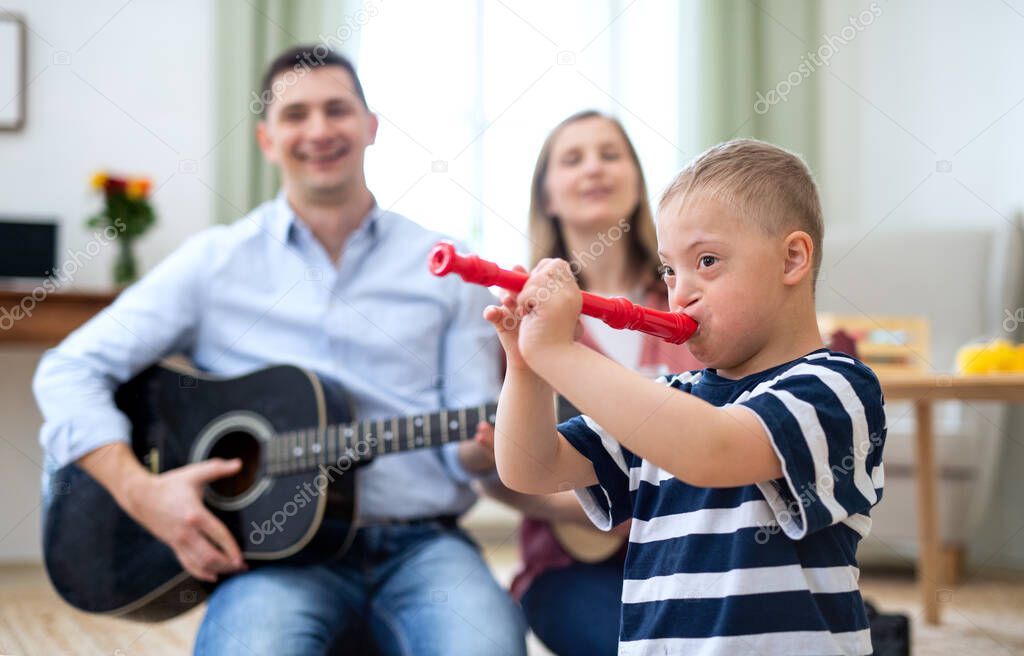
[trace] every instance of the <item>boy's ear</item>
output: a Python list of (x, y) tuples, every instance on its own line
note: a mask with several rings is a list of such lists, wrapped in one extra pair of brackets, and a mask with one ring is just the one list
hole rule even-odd
[(814, 247), (812, 238), (805, 231), (795, 231), (786, 236), (784, 243), (784, 251), (785, 259), (784, 263), (783, 280), (784, 284), (793, 285), (798, 283), (812, 272)]

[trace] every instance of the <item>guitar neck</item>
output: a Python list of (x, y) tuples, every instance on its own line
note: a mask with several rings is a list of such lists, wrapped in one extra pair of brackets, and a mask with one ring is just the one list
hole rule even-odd
[(343, 471), (358, 463), (367, 461), (376, 456), (439, 446), (468, 440), (474, 436), (479, 422), (486, 421), (493, 424), (495, 420), (496, 403), (466, 408), (416, 415), (329, 425), (325, 429), (312, 428), (287, 432), (272, 436), (267, 447), (266, 468), (270, 475), (287, 475), (334, 468)]

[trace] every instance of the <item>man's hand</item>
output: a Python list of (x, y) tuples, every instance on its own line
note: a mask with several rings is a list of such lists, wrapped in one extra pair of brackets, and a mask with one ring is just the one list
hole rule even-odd
[(241, 460), (212, 459), (176, 469), (151, 477), (148, 481), (133, 488), (126, 509), (136, 520), (173, 549), (182, 566), (193, 576), (204, 581), (215, 582), (219, 575), (246, 570), (238, 545), (223, 523), (202, 504), (203, 487), (210, 482), (236, 473), (241, 465)]
[(135, 458), (127, 444), (118, 442), (101, 447), (81, 458), (78, 462), (87, 472), (108, 489), (122, 508), (134, 519), (160, 540), (170, 546), (184, 569), (197, 579), (214, 583), (218, 576), (247, 569), (237, 543), (224, 524), (203, 505), (202, 496), (205, 485), (213, 481), (236, 473), (242, 464), (240, 460), (215, 459), (189, 465), (156, 475), (147, 472)]
[(477, 426), (477, 431), (472, 440), (459, 443), (459, 459), (464, 469), (469, 473), (475, 476), (487, 474), (494, 471), (495, 467), (494, 442), (494, 429), (492, 425), (486, 422), (480, 422)]

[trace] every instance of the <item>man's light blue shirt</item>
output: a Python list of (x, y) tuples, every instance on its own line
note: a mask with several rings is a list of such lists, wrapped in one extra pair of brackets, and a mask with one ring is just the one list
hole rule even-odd
[[(340, 382), (352, 394), (359, 419), (387, 417), (476, 405), (496, 399), (499, 386), (499, 347), (492, 328), (481, 316), (485, 306), (495, 301), (488, 290), (453, 277), (435, 278), (426, 269), (427, 252), (442, 237), (401, 216), (375, 207), (348, 239), (336, 266), (306, 224), (297, 218), (282, 193), (229, 226), (214, 226), (192, 237), (106, 309), (45, 354), (34, 378), (34, 390), (45, 420), (39, 437), (51, 471), (105, 444), (130, 438), (130, 424), (112, 403), (116, 386), (166, 355), (183, 352), (203, 371), (232, 377), (278, 363), (297, 364)], [(463, 513), (475, 499), (457, 455), (458, 444), (378, 458), (358, 472), (359, 509), (362, 519), (421, 517)]]

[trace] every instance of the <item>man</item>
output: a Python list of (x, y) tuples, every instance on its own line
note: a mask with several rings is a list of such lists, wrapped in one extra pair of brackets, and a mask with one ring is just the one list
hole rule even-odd
[(517, 607), (493, 579), (479, 553), (452, 521), (475, 501), (469, 482), (493, 471), (493, 455), (473, 442), (382, 457), (357, 472), (360, 530), (347, 554), (316, 566), (266, 565), (248, 572), (230, 532), (202, 504), (203, 486), (238, 470), (239, 461), (212, 460), (156, 475), (145, 471), (130, 452), (128, 423), (111, 402), (115, 387), (164, 355), (184, 351), (202, 370), (233, 376), (281, 361), (303, 366), (339, 380), (355, 398), (361, 419), (416, 413), (493, 401), (498, 388), (497, 346), (480, 314), (492, 297), (482, 288), (430, 276), (425, 265), (428, 248), (440, 237), (377, 205), (365, 182), (364, 155), (378, 127), (350, 61), (334, 53), (311, 60), (309, 46), (283, 52), (266, 70), (261, 97), (268, 101), (256, 135), (265, 159), (281, 169), (282, 193), (230, 226), (217, 226), (194, 236), (108, 308), (43, 357), (33, 385), (46, 421), (40, 435), (51, 468), (75, 461), (101, 483), (134, 519), (171, 547), (186, 570), (203, 581), (223, 580), (213, 593), (194, 648), (198, 654), (264, 654), (345, 652), (354, 632), (370, 636), (381, 652), (401, 654), (523, 654), (524, 627)]

